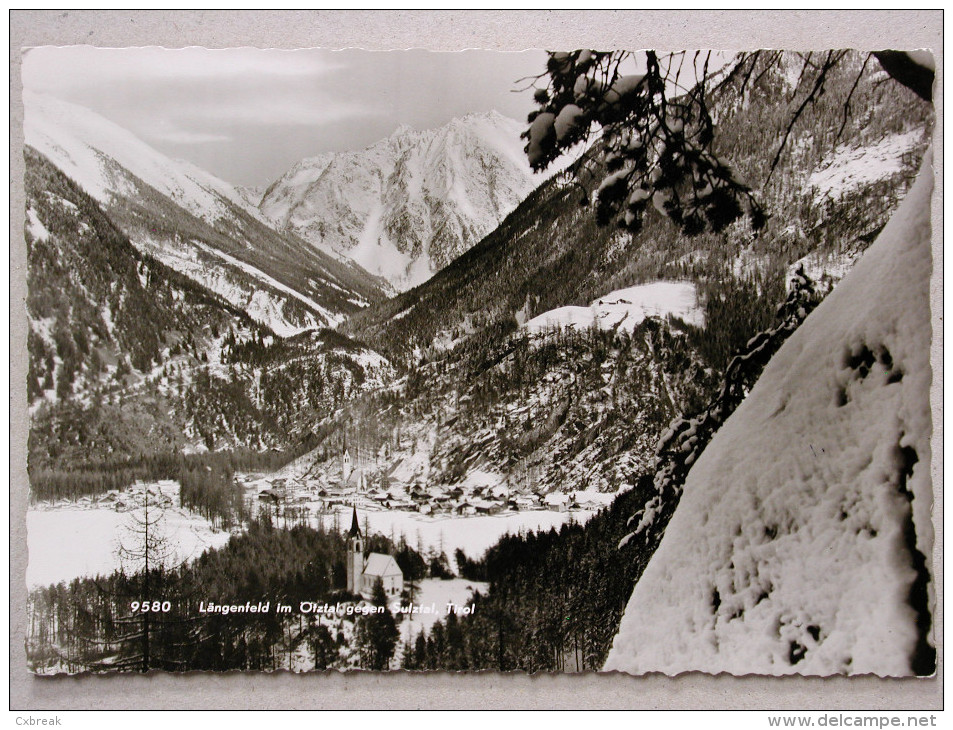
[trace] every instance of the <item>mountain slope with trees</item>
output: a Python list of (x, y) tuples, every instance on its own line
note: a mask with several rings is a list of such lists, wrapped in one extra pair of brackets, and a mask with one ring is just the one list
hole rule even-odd
[[(826, 615), (826, 621), (812, 624), (795, 608), (782, 615), (779, 647), (768, 656), (759, 652), (759, 644), (746, 629), (745, 611), (762, 600), (748, 589), (752, 580), (744, 581), (745, 571), (760, 548), (746, 549), (735, 540), (736, 551), (730, 564), (724, 549), (716, 550), (716, 565), (712, 567), (712, 545), (725, 540), (730, 531), (717, 532), (722, 523), (716, 522), (712, 528), (712, 540), (704, 546), (695, 546), (694, 530), (681, 530), (672, 540), (677, 546), (670, 549), (647, 587), (637, 589), (640, 603), (633, 597), (614, 652), (605, 668), (640, 672), (661, 669), (670, 673), (702, 668), (712, 671), (750, 672), (751, 660), (766, 672), (817, 672), (819, 667), (834, 671), (854, 671), (850, 660), (846, 666), (829, 667), (827, 663), (843, 645), (842, 637), (849, 637), (856, 622), (843, 625), (832, 617), (830, 603), (843, 594), (833, 583), (824, 591), (810, 590), (789, 575), (788, 584), (778, 595), (779, 604), (802, 606), (816, 602), (818, 611)], [(777, 257), (786, 270), (790, 270), (795, 262), (814, 266), (814, 272), (829, 273), (835, 280), (873, 239), (906, 189), (927, 142), (932, 116), (929, 109), (914, 102), (905, 107), (896, 102), (906, 99), (906, 92), (896, 87), (887, 87), (885, 130), (871, 129), (873, 111), (862, 116), (862, 127), (847, 114), (843, 99), (857, 92), (850, 85), (859, 75), (858, 88), (867, 87), (867, 92), (882, 85), (883, 72), (861, 70), (863, 59), (852, 60), (841, 77), (833, 72), (825, 81), (842, 95), (827, 107), (822, 102), (808, 108), (808, 117), (818, 107), (831, 118), (844, 119), (846, 129), (852, 123), (860, 141), (834, 145), (836, 126), (821, 126), (817, 139), (822, 144), (829, 144), (828, 149), (813, 147), (806, 155), (803, 144), (795, 143), (782, 160), (769, 189), (775, 188), (781, 201), (798, 201), (798, 205), (787, 209), (778, 201), (776, 210), (793, 210), (802, 217), (781, 221), (779, 225), (790, 224), (787, 228), (773, 228), (774, 236), (749, 238), (750, 246), (729, 249), (730, 256), (721, 255), (721, 265), (736, 275), (763, 266), (766, 258)], [(577, 606), (570, 601), (569, 596), (582, 595), (578, 602), (582, 606), (600, 594), (591, 585), (574, 589), (565, 586), (551, 594), (548, 590), (550, 576), (559, 574), (556, 566), (579, 563), (594, 552), (593, 548), (572, 551), (572, 535), (564, 529), (563, 534), (544, 542), (545, 548), (521, 555), (517, 550), (491, 580), (490, 594), (495, 600), (483, 600), (482, 606), (489, 607), (480, 618), (453, 619), (435, 627), (431, 635), (419, 637), (415, 644), (404, 648), (404, 666), (417, 669), (432, 668), (520, 668), (530, 671), (588, 667), (599, 668), (601, 659), (592, 664), (581, 663), (580, 658), (594, 657), (585, 624), (575, 632), (569, 629)], [(900, 585), (910, 584), (909, 597), (901, 587), (897, 596), (901, 605), (896, 619), (904, 623), (895, 639), (907, 646), (892, 653), (884, 662), (896, 661), (901, 673), (930, 671), (931, 648), (928, 636), (930, 624), (929, 594), (930, 579), (924, 556), (929, 554), (928, 478), (924, 487), (925, 470), (915, 471), (919, 460), (918, 452), (903, 459), (896, 477), (887, 480), (899, 483), (903, 497), (913, 504), (912, 521), (903, 506), (903, 499), (894, 499), (901, 530), (891, 529), (892, 539), (903, 533), (906, 543)], [(648, 575), (638, 584), (640, 574), (661, 538), (673, 509), (656, 510), (655, 519), (646, 520), (652, 500), (645, 499), (656, 490), (646, 487), (652, 471), (648, 469), (640, 484), (647, 489), (634, 499), (638, 489), (619, 495), (613, 508), (627, 498), (640, 505), (627, 519), (619, 521), (622, 538), (614, 549), (627, 570), (633, 570), (625, 580), (643, 587)], [(715, 480), (718, 485), (693, 498), (694, 511), (684, 522), (696, 525), (707, 525), (711, 503), (723, 504), (724, 498), (747, 480), (756, 479), (761, 472), (762, 454), (789, 443), (787, 435), (776, 433), (772, 436), (752, 433), (749, 440), (735, 439), (732, 443), (738, 450), (733, 457), (719, 462), (725, 471), (732, 465), (731, 476)], [(414, 316), (414, 305), (424, 310), (419, 316), (436, 330), (439, 324), (427, 318), (430, 296), (435, 300), (443, 294), (439, 309), (465, 321), (467, 301), (472, 301), (473, 291), (455, 301), (454, 294), (469, 287), (476, 289), (484, 285), (482, 281), (453, 280), (448, 276), (442, 291), (438, 291), (437, 280), (419, 290), (417, 301), (405, 294), (405, 300), (388, 303), (391, 308), (381, 319), (396, 314), (401, 320)], [(752, 128), (751, 120), (758, 118), (757, 129), (763, 130), (765, 125), (760, 121), (766, 109), (768, 118), (773, 118), (774, 105), (753, 105), (747, 110), (748, 94), (736, 100), (733, 121), (747, 120), (747, 124), (734, 128), (735, 135), (749, 133)], [(889, 371), (892, 357), (869, 354), (862, 346), (858, 355), (844, 355), (863, 379), (880, 366)], [(799, 196), (784, 175), (784, 159), (809, 160), (819, 152), (827, 158), (822, 164), (793, 172), (809, 195)], [(700, 339), (707, 351), (711, 363), (724, 363), (739, 345), (702, 335)], [(682, 430), (673, 446), (663, 438), (659, 445), (660, 453), (669, 447), (687, 452), (689, 466), (702, 449), (695, 449), (698, 434)], [(805, 568), (802, 553), (796, 549), (779, 556), (781, 570), (805, 576), (815, 574), (812, 568)], [(798, 540), (786, 525), (765, 527), (765, 538), (754, 541), (767, 552), (775, 544), (772, 540)], [(735, 307), (736, 324), (750, 336), (757, 328), (751, 313), (769, 305), (770, 299), (766, 298), (760, 306), (739, 311)], [(771, 337), (768, 332), (767, 339), (756, 337), (749, 342), (742, 360), (759, 359), (758, 351)], [(559, 552), (568, 546), (570, 550), (545, 570), (536, 563), (539, 553)], [(477, 576), (486, 578), (485, 570), (492, 557), (492, 549), (485, 558), (488, 563), (460, 561)], [(848, 581), (865, 582), (870, 572), (850, 562)], [(729, 503), (723, 510), (728, 516), (750, 513), (751, 508)], [(828, 356), (815, 353), (801, 358), (808, 371), (814, 372), (813, 364)], [(722, 637), (737, 644), (737, 652), (718, 653), (718, 645)], [(714, 628), (709, 621), (693, 632), (697, 622), (693, 617), (710, 611), (714, 617)], [(670, 598), (662, 609), (654, 608), (657, 592), (663, 589)], [(738, 230), (729, 229), (722, 236), (723, 245), (737, 241)], [(843, 440), (844, 434), (858, 432), (858, 425), (833, 430)], [(542, 536), (529, 536), (519, 539), (520, 544), (535, 546)], [(913, 399), (914, 407), (921, 410), (928, 403), (925, 394)], [(823, 398), (823, 389), (812, 386), (804, 391), (815, 398)], [(688, 648), (680, 653), (672, 650), (672, 635), (683, 636), (676, 645)], [(595, 519), (579, 532), (595, 537)], [(865, 625), (876, 634), (879, 621), (860, 621), (857, 625)], [(731, 141), (733, 127), (725, 123), (719, 131)], [(908, 489), (902, 485), (918, 472), (917, 487)], [(579, 166), (574, 172), (573, 182), (586, 177), (585, 168)], [(657, 627), (677, 620), (678, 627), (660, 633)], [(633, 540), (631, 530), (638, 526), (640, 516), (643, 520), (639, 539)], [(880, 151), (885, 146), (906, 152), (883, 156)], [(651, 605), (656, 615), (655, 621), (644, 621), (644, 615)], [(544, 574), (548, 577), (544, 584), (532, 584), (532, 576)], [(922, 373), (929, 370), (915, 366), (917, 384), (923, 385)], [(764, 449), (752, 449), (748, 441), (765, 440)], [(887, 373), (887, 382), (900, 382), (895, 370)], [(832, 281), (818, 281), (821, 294), (825, 293)], [(781, 467), (789, 481), (798, 469)], [(922, 307), (905, 307), (908, 312), (918, 311), (921, 319), (926, 310)], [(723, 299), (719, 304), (725, 313), (732, 311), (732, 306)], [(779, 144), (785, 133), (782, 125), (773, 140)], [(518, 585), (528, 576), (529, 581), (510, 593), (506, 586)], [(748, 534), (743, 525), (730, 534), (737, 536)], [(811, 434), (814, 428), (809, 425), (796, 431), (802, 434)], [(866, 297), (873, 297), (879, 286), (866, 288)], [(800, 492), (793, 486), (787, 490), (794, 501)], [(717, 584), (711, 593), (705, 591), (706, 580)], [(838, 321), (851, 320), (852, 312), (838, 315)], [(771, 166), (765, 161), (762, 176), (771, 175)], [(862, 654), (867, 667), (873, 658), (869, 651)], [(775, 365), (766, 377), (784, 370), (781, 365)], [(683, 581), (677, 586), (668, 581), (673, 574)], [(769, 586), (765, 606), (769, 606), (774, 599)], [(642, 232), (653, 224), (653, 215), (649, 214)], [(857, 605), (861, 611), (873, 602), (861, 600)], [(762, 393), (776, 395), (777, 388), (765, 387)], [(927, 348), (915, 349), (916, 357), (924, 357)], [(599, 646), (603, 658), (608, 650), (608, 642)], [(645, 236), (651, 256), (653, 236)], [(911, 326), (910, 332), (924, 332), (923, 326)], [(849, 510), (841, 511), (841, 519), (850, 519)], [(690, 477), (687, 489), (699, 488)], [(787, 121), (778, 110), (778, 120), (783, 126)], [(767, 570), (770, 553), (765, 553), (763, 561)], [(767, 223), (767, 234), (773, 233), (770, 218)], [(867, 107), (881, 112), (883, 104)], [(822, 648), (830, 633), (836, 637)], [(684, 583), (693, 581), (686, 596)], [(797, 85), (793, 79), (787, 79), (788, 88)], [(693, 549), (687, 551), (682, 544), (692, 543)], [(870, 531), (869, 537), (877, 538), (877, 529)], [(533, 640), (520, 643), (524, 636), (531, 636)], [(745, 392), (752, 386), (749, 381), (741, 390)], [(748, 224), (737, 223), (743, 233)], [(888, 322), (891, 317), (885, 315), (877, 319)], [(738, 424), (740, 412), (730, 422)], [(750, 458), (756, 458), (760, 464), (751, 465)], [(756, 523), (762, 518), (757, 512), (753, 518)], [(915, 271), (929, 271), (916, 264)], [(556, 279), (552, 284), (558, 287), (564, 283)], [(754, 610), (760, 617), (764, 612), (758, 607)], [(620, 613), (608, 613), (617, 621)], [(752, 302), (755, 298), (749, 296), (741, 299)], [(795, 280), (806, 281), (802, 273)], [(378, 313), (366, 313), (368, 320)], [(516, 299), (510, 306), (517, 307), (520, 303)], [(756, 619), (757, 632), (763, 627)], [(908, 128), (908, 120), (918, 119)], [(784, 480), (779, 475), (772, 483)], [(916, 294), (908, 292), (907, 301)], [(925, 443), (918, 436), (921, 449)], [(700, 509), (707, 514), (693, 514)], [(832, 348), (821, 346), (825, 353)], [(716, 434), (715, 445), (721, 445)], [(704, 247), (700, 256), (704, 262)], [(755, 511), (759, 503), (755, 497)], [(367, 329), (373, 331), (373, 322)], [(901, 115), (911, 113), (907, 119)], [(900, 327), (898, 333), (908, 328)]]
[(37, 152), (27, 148), (26, 158), (29, 348), (28, 396), (31, 412), (29, 467), (34, 493), (45, 498), (102, 491), (129, 484), (135, 478), (170, 478), (181, 475), (174, 454), (212, 450), (245, 452), (247, 465), (275, 462), (268, 454), (271, 449), (290, 450), (287, 460), (307, 445), (312, 425), (349, 398), (353, 390), (377, 384), (388, 377), (388, 365), (380, 356), (328, 330), (282, 340), (223, 298), (137, 249), (92, 198)]

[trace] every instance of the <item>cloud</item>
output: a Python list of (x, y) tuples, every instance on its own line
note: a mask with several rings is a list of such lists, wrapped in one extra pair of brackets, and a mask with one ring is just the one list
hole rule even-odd
[(364, 99), (328, 92), (328, 86), (347, 89), (347, 66), (324, 50), (210, 49), (201, 48), (165, 49), (156, 47), (111, 49), (76, 46), (59, 48), (47, 47), (32, 48), (24, 57), (23, 76), (25, 88), (47, 93), (96, 110), (131, 128), (132, 132), (185, 145), (224, 140), (220, 134), (224, 126), (321, 126), (377, 115)]
[(369, 107), (330, 98), (313, 92), (306, 94), (275, 90), (275, 93), (259, 96), (244, 95), (209, 103), (193, 100), (183, 111), (180, 118), (183, 122), (248, 125), (308, 125), (319, 126), (354, 118), (371, 116), (379, 113)]
[(271, 89), (246, 88), (238, 89), (218, 89), (206, 94), (196, 94), (185, 88), (167, 89), (137, 103), (124, 103), (110, 109), (107, 115), (134, 133), (150, 140), (184, 144), (231, 142), (251, 133), (251, 129), (260, 129), (257, 135), (273, 135), (280, 129), (299, 127), (320, 128), (378, 116), (380, 112), (365, 106), (332, 98), (313, 91), (279, 86)]
[(231, 137), (226, 135), (185, 130), (176, 130), (152, 132), (147, 130), (143, 134), (155, 140), (160, 140), (177, 144), (202, 144), (220, 142), (228, 142), (233, 141)]
[(327, 51), (241, 48), (213, 49), (195, 47), (172, 49), (158, 47), (104, 48), (86, 46), (44, 47), (29, 49), (23, 60), (23, 82), (25, 87), (50, 92), (84, 86), (92, 79), (98, 84), (135, 79), (146, 81), (160, 79), (215, 79), (260, 77), (279, 78), (317, 77), (339, 69), (340, 65), (331, 59)]

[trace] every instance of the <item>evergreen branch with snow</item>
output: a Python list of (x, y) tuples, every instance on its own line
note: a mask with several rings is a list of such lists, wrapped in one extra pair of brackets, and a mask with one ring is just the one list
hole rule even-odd
[(540, 107), (529, 115), (530, 128), (523, 133), (530, 165), (536, 170), (544, 169), (563, 153), (602, 129), (602, 144), (606, 150), (606, 174), (595, 193), (597, 219), (602, 226), (612, 221), (632, 232), (638, 231), (649, 204), (689, 235), (722, 230), (743, 215), (750, 215), (754, 231), (762, 229), (767, 219), (750, 189), (713, 150), (714, 126), (706, 96), (710, 58), (695, 57), (696, 81), (689, 89), (680, 82), (686, 52), (660, 56), (652, 51), (645, 52), (643, 72), (634, 53), (622, 51), (604, 52), (581, 50), (568, 53), (549, 53), (545, 88), (537, 88), (534, 98)]
[(700, 414), (692, 418), (677, 417), (660, 437), (656, 450), (655, 496), (638, 512), (629, 519), (630, 525), (637, 521), (636, 528), (619, 542), (620, 548), (636, 536), (643, 535), (649, 540), (648, 528), (655, 524), (663, 512), (669, 517), (676, 507), (689, 471), (701, 455), (716, 432), (741, 403), (751, 389), (770, 359), (819, 302), (813, 282), (800, 265), (792, 279), (789, 296), (778, 308), (778, 324), (756, 335), (749, 340), (744, 351), (733, 357), (727, 367), (723, 383), (717, 395)]

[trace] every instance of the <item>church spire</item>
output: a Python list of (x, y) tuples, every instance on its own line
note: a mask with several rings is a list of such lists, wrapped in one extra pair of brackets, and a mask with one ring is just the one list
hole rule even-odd
[(348, 533), (348, 538), (355, 537), (353, 536), (361, 537), (361, 532), (359, 526), (358, 517), (356, 511), (356, 505), (352, 509), (352, 523), (350, 529)]

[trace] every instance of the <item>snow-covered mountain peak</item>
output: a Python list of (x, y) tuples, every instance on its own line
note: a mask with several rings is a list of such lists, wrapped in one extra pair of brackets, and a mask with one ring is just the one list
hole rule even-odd
[[(209, 289), (280, 334), (290, 334), (328, 325), (380, 294), (379, 284), (355, 267), (332, 261), (294, 236), (278, 233), (257, 207), (252, 191), (243, 191), (188, 162), (167, 157), (121, 127), (90, 110), (46, 95), (25, 91), (24, 140), (96, 200), (136, 247)], [(306, 174), (317, 168), (313, 161)]]
[(299, 162), (269, 188), (261, 202), (261, 212), (280, 227), (295, 231), (320, 250), (348, 257), (402, 289), (418, 284), (484, 237), (537, 186), (540, 178), (532, 172), (523, 154), (522, 123), (493, 112), (471, 113), (436, 129), (417, 131), (403, 124), (389, 136), (363, 150), (324, 155)]
[(388, 138), (405, 137), (415, 135), (420, 133), (415, 128), (408, 124), (402, 122)]

